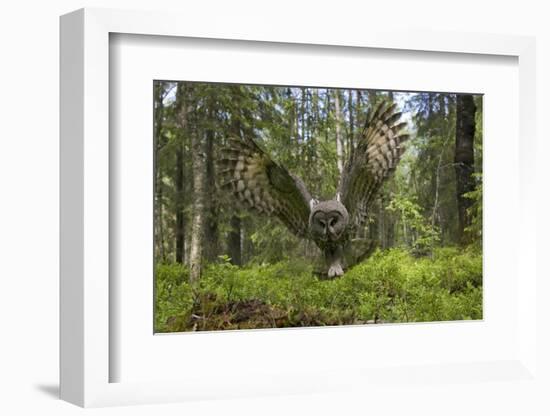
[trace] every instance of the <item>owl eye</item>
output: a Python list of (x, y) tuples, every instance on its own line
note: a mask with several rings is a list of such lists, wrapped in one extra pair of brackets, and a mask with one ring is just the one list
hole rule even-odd
[(318, 222), (323, 226), (327, 225), (326, 224), (325, 220), (319, 219)]

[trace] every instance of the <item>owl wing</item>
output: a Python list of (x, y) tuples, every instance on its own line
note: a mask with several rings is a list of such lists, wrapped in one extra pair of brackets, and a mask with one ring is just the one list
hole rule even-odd
[(218, 162), (219, 174), (222, 189), (229, 190), (244, 207), (262, 214), (278, 217), (292, 233), (300, 237), (306, 237), (308, 233), (311, 196), (301, 180), (276, 163), (250, 138), (242, 139), (230, 138), (222, 151), (222, 155)]
[(349, 159), (343, 171), (338, 190), (338, 196), (347, 209), (350, 215), (350, 224), (355, 227), (363, 226), (366, 221), (368, 208), (375, 198), (377, 193), (384, 182), (395, 169), (404, 151), (403, 142), (407, 140), (409, 136), (401, 133), (407, 122), (399, 122), (402, 113), (396, 111), (396, 104), (385, 101), (380, 104), (374, 112), (369, 112), (364, 128), (358, 140), (356, 148)]

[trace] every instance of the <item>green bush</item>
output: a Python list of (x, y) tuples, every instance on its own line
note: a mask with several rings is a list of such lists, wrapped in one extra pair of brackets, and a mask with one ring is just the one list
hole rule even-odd
[(156, 266), (155, 287), (155, 332), (166, 332), (170, 328), (170, 324), (174, 321), (184, 321), (190, 315), (193, 308), (193, 300), (194, 296), (188, 283), (189, 277), (188, 268), (178, 264), (161, 264)]
[(432, 256), (418, 258), (401, 249), (377, 251), (367, 260), (350, 270), (341, 278), (333, 280), (320, 280), (314, 273), (310, 265), (293, 261), (288, 261), (265, 265), (234, 266), (225, 259), (220, 263), (207, 265), (200, 281), (194, 287), (188, 283), (188, 273), (186, 267), (179, 265), (158, 265), (156, 280), (156, 331), (161, 332), (222, 329), (351, 324), (441, 321), (482, 318), (482, 258), (480, 253), (452, 248), (434, 249)]

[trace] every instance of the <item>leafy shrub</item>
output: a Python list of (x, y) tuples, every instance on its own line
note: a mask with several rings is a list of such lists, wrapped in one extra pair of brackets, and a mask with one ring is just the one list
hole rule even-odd
[(265, 265), (233, 266), (226, 257), (221, 263), (207, 265), (200, 282), (194, 287), (188, 283), (187, 267), (179, 265), (159, 265), (157, 269), (156, 290), (156, 331), (161, 332), (199, 330), (350, 324), (441, 321), (482, 318), (482, 256), (474, 250), (466, 251), (448, 247), (434, 249), (433, 256), (417, 258), (401, 248), (375, 252), (370, 258), (351, 269), (341, 278), (333, 280), (318, 280), (309, 264), (291, 261)]
[(156, 266), (155, 287), (155, 330), (158, 332), (167, 332), (169, 322), (185, 320), (191, 312), (193, 305), (193, 296), (190, 285), (187, 283), (189, 279), (188, 268), (179, 264), (161, 264)]

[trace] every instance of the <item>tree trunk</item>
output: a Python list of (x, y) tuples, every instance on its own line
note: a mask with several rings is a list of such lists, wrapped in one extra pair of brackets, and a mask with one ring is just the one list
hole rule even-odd
[(367, 94), (369, 106), (372, 112), (373, 110), (374, 112), (378, 99), (378, 95), (377, 91), (371, 90), (367, 90)]
[[(361, 90), (357, 90), (356, 93), (355, 115), (354, 119), (357, 126), (357, 134), (359, 135), (361, 132), (361, 128), (366, 114), (364, 114), (363, 97)], [(356, 140), (355, 136), (352, 145), (352, 151), (354, 151), (356, 147)]]
[(394, 246), (395, 244), (395, 220), (394, 216), (390, 214), (391, 215), (387, 215), (386, 220), (386, 239), (385, 246), (386, 248), (390, 248)]
[[(243, 232), (243, 225), (240, 216), (235, 212), (230, 219), (230, 230), (228, 234), (227, 247), (229, 256), (232, 264), (242, 266), (242, 252), (243, 246), (242, 242)], [(231, 117), (231, 123), (230, 128), (234, 136), (242, 138), (245, 133), (251, 136), (254, 135), (252, 131), (243, 132), (243, 125), (240, 120), (245, 117), (241, 103), (243, 98), (240, 89), (235, 89), (233, 95), (233, 100), (236, 108)], [(287, 99), (291, 100), (292, 104), (290, 112), (290, 139), (292, 143), (294, 136), (296, 127), (295, 120), (296, 116), (295, 103), (292, 97), (292, 92), (290, 88), (286, 89)]]
[(353, 152), (354, 146), (355, 124), (353, 106), (353, 90), (348, 90), (348, 103), (349, 123), (349, 127), (348, 144), (347, 153), (349, 156)]
[(241, 227), (241, 219), (237, 215), (233, 215), (230, 220), (230, 224), (231, 230), (228, 237), (228, 254), (231, 259), (231, 263), (235, 265), (242, 265)]
[(476, 108), (472, 95), (457, 95), (456, 116), (455, 168), (457, 191), (458, 225), (458, 235), (460, 244), (464, 244), (468, 242), (465, 235), (464, 230), (471, 223), (467, 211), (472, 204), (472, 200), (464, 196), (467, 193), (475, 190), (475, 181), (472, 175), (474, 171), (474, 150), (475, 118)]
[[(288, 145), (291, 146), (295, 143), (292, 142), (295, 140), (296, 133), (295, 110), (295, 104), (291, 89), (287, 87), (286, 92), (286, 98), (290, 104), (288, 111), (288, 123), (289, 127), (288, 140)], [(233, 130), (235, 130), (237, 125), (233, 121), (232, 126)], [(240, 126), (238, 131), (235, 133), (240, 134)], [(236, 122), (239, 123), (241, 122)]]
[[(328, 125), (330, 121), (331, 101), (331, 97), (329, 91), (331, 91), (327, 89), (326, 91), (325, 89), (325, 101), (324, 105), (325, 111), (325, 124)], [(324, 132), (325, 130), (325, 143), (329, 143), (329, 129), (325, 127)]]
[(438, 161), (435, 173), (435, 185), (434, 200), (431, 217), (431, 223), (432, 229), (436, 224), (436, 217), (438, 216), (439, 206), (439, 196), (440, 190), (441, 174), (443, 158), (447, 145), (452, 136), (449, 129), (449, 133), (443, 144), (443, 146), (439, 155)]
[(205, 242), (205, 259), (213, 262), (218, 254), (218, 248), (219, 244), (218, 239), (218, 208), (215, 181), (215, 162), (214, 149), (215, 133), (212, 127), (213, 120), (215, 116), (215, 112), (213, 108), (213, 103), (209, 103), (210, 107), (208, 111), (208, 116), (209, 126), (206, 131), (206, 149), (205, 153), (206, 159), (206, 211)]
[(199, 280), (201, 274), (203, 250), (203, 244), (205, 216), (205, 148), (204, 144), (205, 140), (194, 131), (191, 135), (192, 151), (193, 189), (192, 219), (191, 230), (190, 265), (190, 281), (195, 282)]
[(320, 185), (323, 178), (322, 178), (320, 170), (317, 168), (319, 159), (321, 159), (321, 155), (319, 153), (318, 138), (320, 114), (319, 97), (319, 90), (314, 88), (312, 99), (313, 121), (310, 126), (310, 147), (311, 155), (310, 166), (313, 168), (310, 172), (314, 182), (311, 191), (313, 194), (318, 195), (321, 189)]
[(179, 263), (184, 263), (185, 241), (185, 227), (184, 202), (184, 198), (185, 194), (184, 189), (185, 182), (184, 181), (184, 152), (183, 143), (180, 143), (176, 151), (176, 176), (175, 180), (176, 198), (176, 226), (175, 235), (176, 243), (175, 260)]
[(163, 82), (157, 81), (154, 88), (155, 96), (155, 125), (154, 129), (155, 135), (155, 201), (154, 209), (155, 213), (155, 238), (156, 258), (161, 261), (165, 261), (166, 257), (164, 247), (163, 200), (162, 174), (163, 174), (160, 163), (160, 152), (165, 143), (163, 132), (164, 104), (163, 106), (164, 90)]
[(175, 105), (178, 111), (178, 115), (177, 119), (179, 126), (178, 141), (176, 151), (175, 193), (175, 203), (176, 219), (175, 238), (176, 242), (175, 253), (175, 261), (179, 263), (184, 263), (185, 243), (185, 230), (186, 224), (184, 211), (185, 203), (185, 177), (184, 173), (185, 155), (184, 142), (187, 134), (188, 116), (188, 105), (186, 97), (186, 92), (181, 82), (177, 88)]
[(342, 120), (341, 113), (340, 104), (339, 91), (335, 89), (334, 93), (335, 115), (336, 144), (337, 164), (338, 170), (341, 176), (343, 171), (344, 163), (343, 144), (342, 140), (341, 125)]
[(385, 223), (384, 202), (383, 195), (381, 195), (379, 200), (378, 207), (378, 223), (379, 243), (381, 248), (384, 249), (386, 248), (386, 243), (385, 238), (386, 236)]
[(301, 95), (300, 112), (299, 117), (297, 117), (301, 125), (300, 126), (300, 130), (299, 139), (298, 143), (304, 143), (306, 139), (306, 103), (307, 99), (306, 94), (306, 89), (302, 87), (301, 90)]

